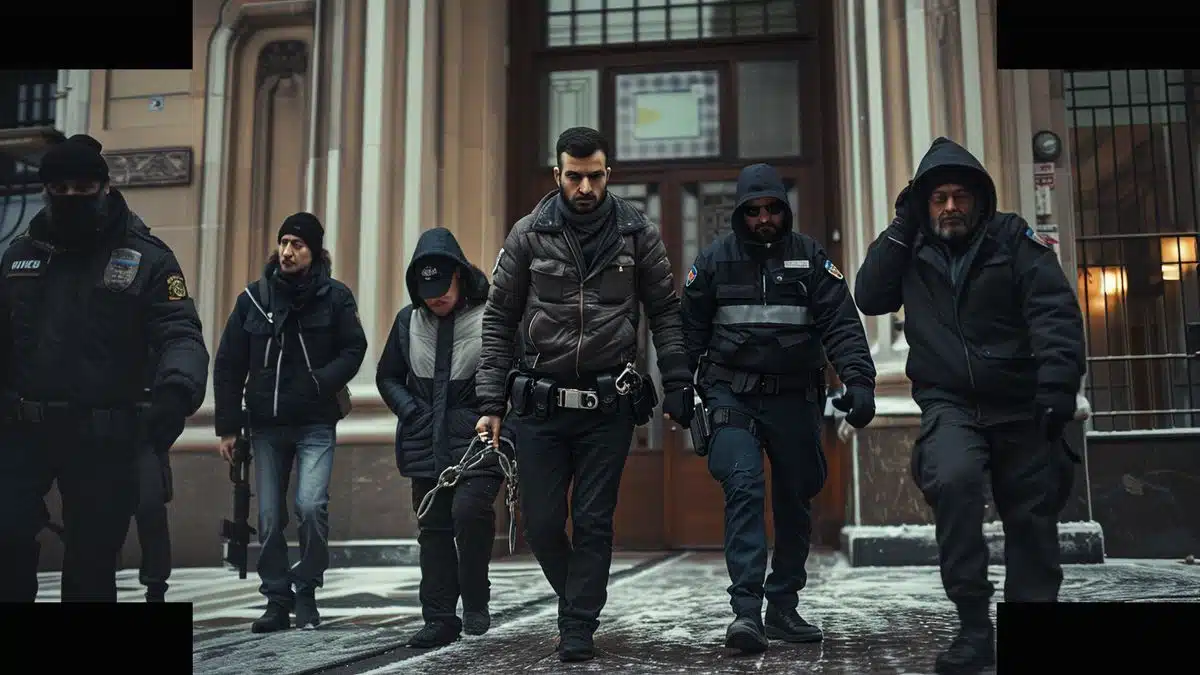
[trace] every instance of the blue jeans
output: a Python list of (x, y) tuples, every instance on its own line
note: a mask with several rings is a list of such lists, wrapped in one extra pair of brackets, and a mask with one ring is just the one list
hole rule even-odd
[[(290, 609), (294, 603), (295, 593), (308, 594), (323, 585), (323, 575), (329, 564), (328, 541), (328, 494), (337, 432), (332, 424), (317, 425), (272, 427), (254, 431), (251, 437), (259, 509), (258, 532), (261, 547), (257, 568), (262, 583), (259, 590), (267, 599)], [(285, 530), (288, 520), (285, 502), (293, 463), (297, 464), (297, 487), (295, 495), (295, 511), (299, 520), (298, 529), (300, 557), (296, 564), (289, 567)]]

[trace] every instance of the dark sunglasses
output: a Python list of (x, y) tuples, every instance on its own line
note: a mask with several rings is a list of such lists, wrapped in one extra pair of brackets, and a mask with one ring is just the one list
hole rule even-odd
[(784, 204), (780, 202), (774, 202), (764, 207), (762, 206), (748, 206), (745, 210), (746, 215), (750, 217), (758, 217), (762, 209), (765, 208), (768, 213), (772, 215), (778, 215), (784, 211)]

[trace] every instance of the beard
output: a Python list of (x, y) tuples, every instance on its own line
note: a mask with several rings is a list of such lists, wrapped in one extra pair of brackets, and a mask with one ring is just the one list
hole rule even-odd
[(944, 214), (938, 218), (933, 230), (938, 238), (950, 242), (960, 240), (966, 237), (971, 233), (972, 229), (969, 225), (970, 221), (966, 215), (959, 213)]
[(568, 197), (565, 190), (560, 187), (560, 196), (565, 203), (574, 211), (581, 214), (588, 213), (596, 209), (601, 200), (600, 196), (595, 194), (583, 195), (576, 195), (573, 197)]
[(779, 235), (779, 228), (771, 223), (762, 223), (755, 226), (752, 231), (756, 237), (765, 242), (770, 242), (775, 240)]

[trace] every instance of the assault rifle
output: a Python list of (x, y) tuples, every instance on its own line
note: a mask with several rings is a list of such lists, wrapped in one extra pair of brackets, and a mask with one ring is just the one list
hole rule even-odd
[(235, 441), (230, 470), (230, 478), (234, 488), (234, 520), (223, 519), (221, 525), (221, 535), (226, 541), (226, 552), (224, 560), (238, 569), (240, 579), (247, 579), (248, 546), (251, 534), (256, 534), (256, 529), (249, 524), (251, 492), (249, 478), (252, 457), (249, 440), (240, 433)]

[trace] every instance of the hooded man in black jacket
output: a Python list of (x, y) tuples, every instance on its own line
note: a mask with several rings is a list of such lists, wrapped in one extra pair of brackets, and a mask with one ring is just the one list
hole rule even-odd
[(170, 247), (153, 235), (110, 182), (100, 142), (79, 134), (47, 150), (39, 169), (48, 204), (4, 252), (0, 276), (0, 515), (0, 602), (33, 602), (36, 596), (39, 547), (35, 537), (49, 519), (42, 499), (54, 481), (62, 497), (64, 555), (62, 575), (62, 601), (116, 602), (115, 574), (119, 551), (142, 493), (140, 471), (149, 448), (165, 454), (204, 399), (209, 361), (199, 318), (179, 264)]
[(977, 158), (952, 141), (938, 137), (923, 158), (912, 181), (898, 196), (894, 220), (870, 247), (856, 280), (856, 299), (863, 313), (879, 316), (905, 308), (905, 331), (909, 347), (907, 374), (923, 416), (912, 460), (912, 477), (934, 511), (943, 583), (960, 616), (961, 630), (951, 647), (937, 658), (938, 673), (976, 672), (994, 663), (994, 634), (988, 611), (993, 588), (987, 577), (989, 554), (982, 530), (985, 507), (984, 484), (990, 474), (992, 492), (1005, 532), (1005, 601), (1056, 601), (1062, 578), (1057, 531), (1058, 515), (1066, 503), (1073, 479), (1075, 457), (1062, 438), (1063, 429), (1076, 415), (1076, 398), (1086, 367), (1082, 314), (1054, 250), (1017, 214), (998, 212), (994, 183)]
[[(345, 389), (364, 361), (367, 343), (351, 289), (331, 277), (330, 259), (323, 246), (324, 228), (314, 215), (301, 212), (286, 218), (278, 231), (278, 249), (265, 266), (263, 276), (240, 293), (222, 336), (214, 363), (215, 422), (220, 454), (229, 462), (238, 433), (247, 428), (254, 460), (259, 513), (258, 532), (261, 549), (257, 566), (263, 595), (269, 600), (266, 613), (252, 624), (252, 632), (270, 632), (289, 628), (293, 608), (297, 628), (316, 628), (321, 621), (314, 598), (328, 564), (328, 490), (336, 441), (336, 424), (344, 415), (339, 399), (349, 396)], [(297, 466), (296, 508), (301, 559), (294, 566), (289, 565), (285, 535), (288, 482), (294, 462)]]
[[(737, 204), (730, 216), (731, 230), (700, 253), (688, 274), (681, 304), (689, 363), (705, 403), (711, 434), (697, 452), (707, 452), (710, 474), (721, 482), (725, 495), (725, 555), (732, 583), (728, 591), (735, 616), (726, 633), (726, 647), (756, 653), (768, 648), (768, 637), (796, 643), (821, 641), (821, 631), (797, 613), (798, 592), (804, 588), (812, 525), (811, 502), (824, 485), (828, 469), (820, 440), (826, 389), (824, 370), (827, 358), (833, 363), (848, 392), (835, 404), (848, 412), (846, 421), (861, 429), (874, 417), (875, 370), (864, 328), (841, 272), (814, 238), (794, 230), (793, 215), (784, 184), (774, 167), (757, 163), (742, 170), (737, 183)], [(776, 549), (768, 578), (763, 448), (770, 459)], [(768, 603), (764, 622), (763, 597)]]
[[(474, 385), (479, 362), (483, 308), (490, 285), (484, 273), (467, 259), (452, 232), (439, 226), (421, 234), (405, 276), (412, 303), (398, 311), (377, 368), (377, 385), (383, 399), (397, 417), (396, 456), (399, 472), (412, 480), (412, 506), (416, 513), (445, 470), (458, 465), (470, 449), (472, 454), (454, 486), (439, 488), (419, 523), (421, 581), (419, 595), (425, 625), (409, 640), (409, 647), (429, 648), (454, 642), (463, 630), (470, 635), (484, 634), (490, 626), (488, 569), (495, 535), (495, 501), (505, 477), (497, 459), (477, 437), (474, 428), (480, 413)], [(464, 604), (461, 622), (456, 613), (460, 595)]]

